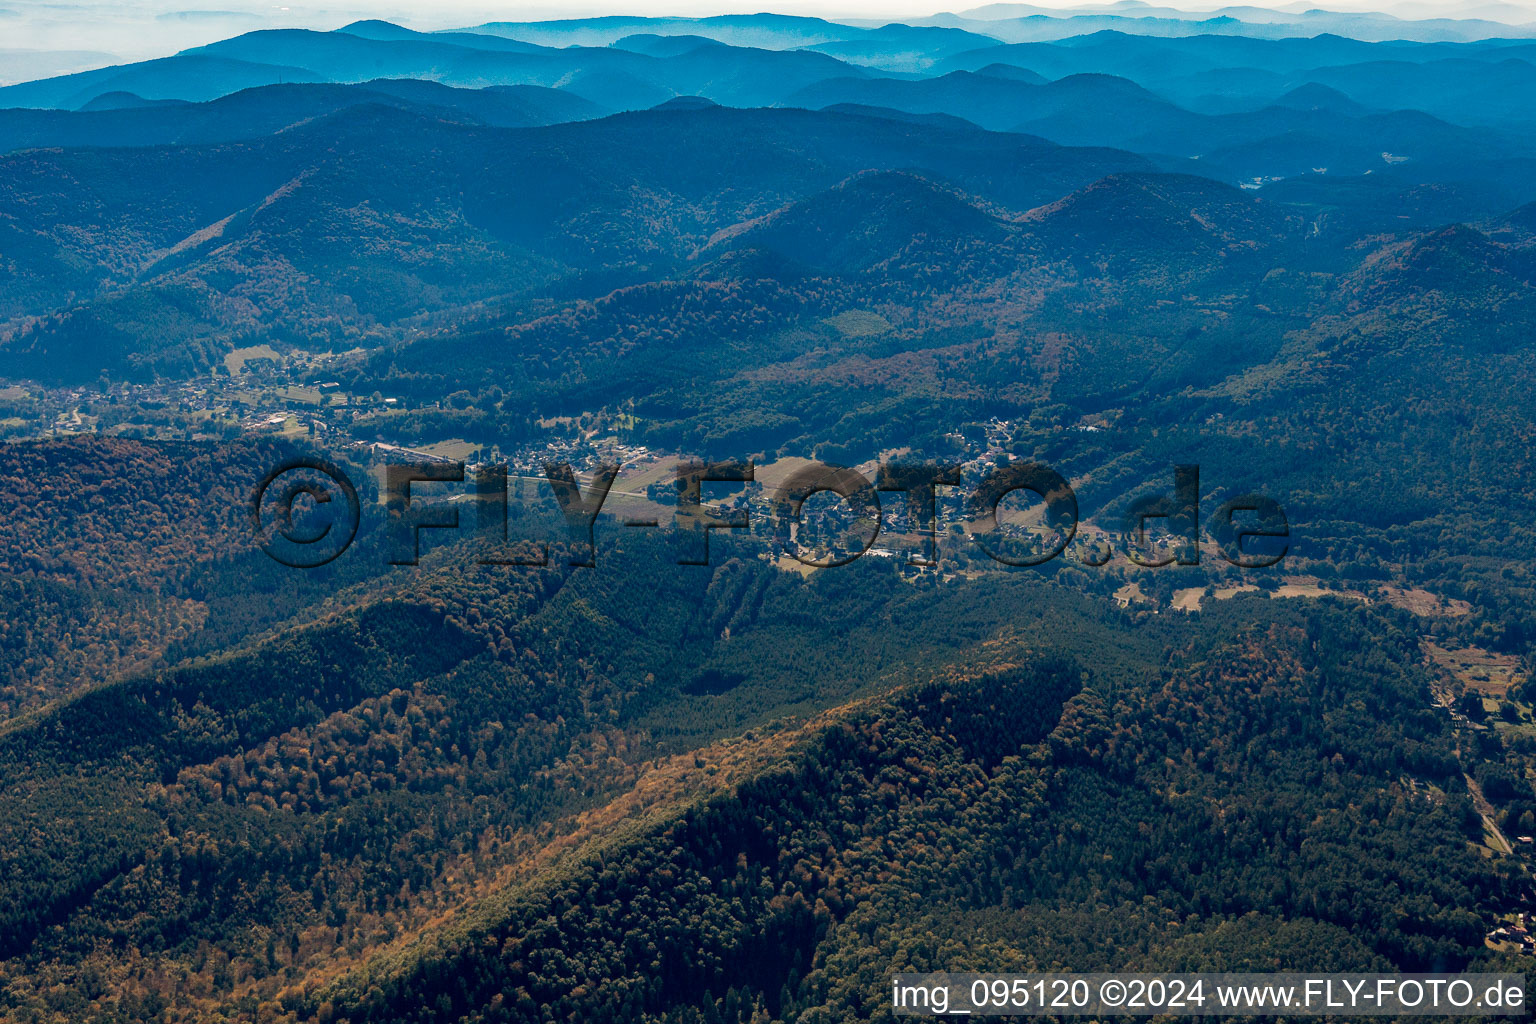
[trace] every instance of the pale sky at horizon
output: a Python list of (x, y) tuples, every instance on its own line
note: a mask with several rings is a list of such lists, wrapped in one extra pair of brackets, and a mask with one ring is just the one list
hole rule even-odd
[[(842, 20), (899, 20), (979, 7), (984, 0), (965, 0), (947, 7), (928, 0), (653, 0), (637, 3), (632, 0), (538, 0), (532, 3), (456, 0), (428, 3), (409, 0), (343, 0), (268, 2), (245, 0), (187, 0), (0, 0), (0, 61), (12, 61), (13, 68), (0, 67), (0, 82), (28, 79), (23, 59), (6, 50), (98, 51), (126, 61), (161, 56), (254, 29), (286, 27), (333, 29), (362, 18), (380, 18), (426, 31), (500, 21), (525, 21), (617, 14), (691, 16), (769, 11)], [(1304, 3), (1251, 3), (1246, 6), (1298, 10), (1313, 7), (1342, 11), (1383, 11), (1402, 17), (1478, 17), (1513, 24), (1536, 22), (1536, 0), (1406, 0), (1372, 3), (1355, 0), (1308, 0)], [(1201, 12), (1227, 6), (1219, 0), (1178, 0), (1154, 5)], [(1062, 9), (1107, 6), (1070, 0), (1032, 0), (1034, 6)], [(78, 70), (104, 62), (84, 60)]]

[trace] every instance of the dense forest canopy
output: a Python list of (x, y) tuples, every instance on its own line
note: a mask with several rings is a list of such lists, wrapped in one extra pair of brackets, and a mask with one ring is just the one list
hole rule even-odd
[[(431, 34), (380, 21), (252, 31), (169, 56), (0, 86), (0, 1019), (26, 1022), (835, 1024), (890, 1019), (889, 976), (905, 971), (1505, 971), (1528, 974), (1536, 948), (1536, 580), (1526, 559), (1535, 523), (1536, 49), (1530, 24), (1231, 7), (1219, 17), (1131, 5), (1052, 12), (1000, 6), (879, 27), (777, 15), (502, 22)], [(344, 532), (328, 558), (272, 558), (275, 531), (299, 546)]]

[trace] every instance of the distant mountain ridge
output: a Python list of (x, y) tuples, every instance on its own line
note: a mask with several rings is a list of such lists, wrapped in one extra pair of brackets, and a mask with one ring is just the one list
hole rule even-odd
[[(1022, 210), (1111, 173), (1151, 167), (1133, 154), (1099, 149), (1071, 150), (1025, 136), (983, 132), (967, 125), (795, 110), (743, 110), (695, 104), (536, 129), (495, 128), (434, 117), (432, 111), (364, 102), (253, 141), (159, 148), (18, 153), (1, 159), (0, 217), (22, 215), (39, 233), (13, 250), (21, 285), (0, 293), (0, 317), (13, 319), (42, 299), (33, 286), (55, 289), (56, 312), (19, 328), (6, 349), (13, 369), (86, 364), (102, 360), (137, 373), (207, 362), (213, 350), (253, 331), (286, 337), (345, 328), (346, 336), (395, 331), (475, 301), (529, 292), (567, 275), (646, 260), (677, 264), (716, 231), (875, 168), (924, 170), (1000, 205)], [(152, 210), (115, 198), (94, 213), (113, 226), (106, 246), (73, 238), (71, 207), (87, 196), (121, 196), (155, 188), (171, 207)], [(289, 280), (282, 299), (263, 299), (258, 318), (240, 312), (274, 272)], [(403, 264), (380, 231), (419, 253)], [(56, 273), (61, 260), (79, 268), (66, 277)]]
[(525, 85), (466, 90), (415, 79), (392, 79), (353, 84), (262, 85), (201, 103), (172, 100), (148, 100), (118, 91), (97, 97), (78, 111), (0, 109), (0, 153), (24, 148), (88, 146), (136, 146), (222, 142), (257, 138), (354, 106), (372, 103), (389, 105), (472, 124), (517, 127), (565, 122), (604, 115), (608, 111), (568, 91)]

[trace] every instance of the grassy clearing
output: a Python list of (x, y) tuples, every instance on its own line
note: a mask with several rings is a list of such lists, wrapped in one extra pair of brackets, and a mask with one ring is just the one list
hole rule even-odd
[(1467, 601), (1456, 599), (1447, 599), (1424, 590), (1415, 588), (1408, 589), (1384, 585), (1380, 590), (1382, 600), (1395, 607), (1402, 608), (1421, 616), (1432, 617), (1461, 617), (1471, 613), (1472, 607)]
[(1496, 654), (1479, 647), (1472, 646), (1450, 649), (1427, 639), (1421, 644), (1430, 661), (1462, 683), (1466, 689), (1489, 697), (1502, 698), (1512, 686), (1521, 681), (1518, 659), (1511, 655)]
[(236, 376), (244, 372), (245, 362), (261, 359), (270, 359), (276, 361), (280, 359), (280, 354), (269, 345), (264, 344), (234, 349), (224, 357), (224, 364), (231, 376)]

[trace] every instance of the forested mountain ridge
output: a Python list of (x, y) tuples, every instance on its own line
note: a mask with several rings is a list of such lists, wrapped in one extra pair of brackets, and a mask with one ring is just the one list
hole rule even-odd
[[(277, 1015), (306, 1019), (546, 1019), (553, 1010), (691, 1020), (698, 1011), (792, 1019), (798, 1008), (861, 1016), (866, 975), (932, 963), (921, 930), (979, 929), (973, 952), (1021, 968), (1079, 960), (1083, 901), (1123, 905), (1145, 943), (1099, 949), (1144, 964), (1240, 965), (1213, 952), (1249, 913), (1272, 914), (1274, 884), (1297, 895), (1270, 955), (1294, 963), (1327, 934), (1330, 966), (1404, 968), (1468, 956), (1484, 920), (1516, 884), (1465, 845), (1477, 832), (1446, 719), (1429, 710), (1409, 620), (1352, 608), (1238, 600), (1197, 621), (1160, 620), (1136, 629), (1096, 601), (1024, 576), (983, 578), (960, 592), (891, 590), (879, 564), (803, 583), (753, 559), (680, 574), (656, 543), (603, 553), (608, 569), (477, 573), (449, 548), (428, 572), (362, 588), (320, 621), (237, 651), (86, 693), (6, 727), (0, 746), (11, 828), (25, 830), (47, 813), (61, 857), (13, 843), (13, 885), (6, 1000), (87, 1020), (171, 1010), (171, 1020)], [(1442, 887), (1410, 926), (1358, 878), (1359, 814), (1378, 817), (1369, 842), (1390, 844), (1405, 888)], [(518, 955), (535, 947), (589, 963), (589, 985)], [(721, 939), (666, 923), (681, 900), (735, 938)], [(133, 955), (71, 952), (89, 934), (122, 935)], [(1343, 918), (1326, 886), (1347, 885), (1359, 895)], [(1137, 829), (1136, 823), (1179, 820), (1184, 837)], [(642, 624), (652, 640), (625, 649), (610, 642)], [(1272, 828), (1304, 819), (1332, 823), (1316, 834)], [(1345, 821), (1299, 805), (1337, 799)], [(577, 950), (606, 936), (616, 944), (596, 960)], [(831, 651), (824, 630), (840, 621), (852, 631)], [(690, 681), (701, 671), (730, 680), (700, 692)], [(830, 721), (806, 718), (865, 692)], [(928, 909), (916, 921), (901, 908), (920, 892)], [(554, 901), (565, 924), (533, 928)], [(415, 829), (424, 813), (438, 823), (430, 844)], [(355, 980), (334, 977), (344, 962), (364, 970)], [(102, 799), (125, 809), (101, 818)]]
[[(789, 111), (657, 111), (525, 132), (447, 124), (406, 112), (365, 105), (257, 142), (144, 150), (29, 152), (8, 157), (4, 206), (40, 230), (17, 251), (21, 273), (0, 306), (10, 316), (6, 350), (16, 371), (54, 375), (71, 366), (137, 376), (197, 372), (241, 344), (374, 344), (441, 325), (486, 301), (528, 301), (580, 274), (609, 269), (633, 279), (673, 264), (719, 229), (867, 169), (921, 167), (999, 202), (1025, 208), (1115, 170), (1145, 168), (1140, 158), (1108, 150), (1066, 150), (1026, 137), (928, 129), (885, 119)], [(167, 181), (158, 200), (143, 201), (150, 181)], [(83, 218), (74, 198), (82, 191), (94, 197)], [(55, 289), (40, 309), (38, 288)]]
[[(300, 884), (290, 828), (272, 829), (262, 794), (276, 794), (283, 816), (339, 815), (344, 832), (375, 822), (336, 849), (334, 836), (304, 855), (371, 859), (374, 842), (413, 821), (427, 799), (474, 830), (497, 783), (485, 772), (503, 763), (514, 778), (537, 762), (548, 777), (514, 784), (524, 795), (505, 805), (513, 821), (546, 805), (567, 815), (608, 785), (625, 783), (645, 735), (688, 748), (743, 713), (762, 720), (761, 697), (783, 690), (782, 658), (814, 666), (820, 630), (780, 603), (800, 588), (776, 571), (730, 563), (692, 582), (662, 568), (649, 588), (624, 575), (573, 575), (573, 595), (551, 573), (480, 579), (465, 589), (460, 561), (448, 571), (411, 583), (418, 597), (402, 602), (390, 588), (356, 612), (345, 612), (238, 653), (89, 691), (4, 730), (11, 823), (25, 832), (41, 813), (57, 817), (49, 842), (68, 857), (13, 842), (12, 897), (12, 952), (35, 941), (52, 949), (61, 923), (74, 933), (140, 899), (162, 906), (142, 935), (151, 946), (220, 921), (235, 929), (285, 927), (311, 915), (281, 893)], [(701, 720), (683, 719), (662, 699), (689, 681), (695, 658), (662, 658), (682, 636), (707, 646), (718, 627), (689, 627), (704, 582), (751, 646), (750, 620), (761, 619), (761, 640), (779, 651)], [(200, 896), (211, 875), (177, 898), (143, 857), (167, 841), (196, 842), (218, 886)], [(608, 616), (642, 619), (659, 631), (661, 610), (678, 620), (647, 649), (613, 650), (603, 620), (579, 626), (596, 605)], [(329, 762), (312, 786), (281, 768), (298, 750), (333, 748), (353, 770)], [(258, 873), (248, 854), (217, 867), (215, 837), (231, 835), (266, 852)], [(333, 918), (380, 880), (335, 881)], [(837, 688), (825, 686), (769, 698), (813, 708), (836, 697)], [(835, 620), (861, 614), (842, 587), (818, 598)], [(385, 729), (364, 748), (348, 754), (363, 720)], [(267, 885), (257, 919), (240, 891)], [(386, 941), (409, 915), (397, 917), (363, 945)], [(124, 813), (101, 818), (102, 799), (128, 801)], [(412, 722), (397, 742), (393, 755), (375, 743)], [(459, 754), (438, 765), (450, 745), (474, 760), (453, 768)], [(755, 613), (750, 595), (782, 594)], [(906, 643), (868, 630), (866, 644)], [(331, 962), (328, 942), (318, 943), (316, 966)], [(453, 905), (449, 891), (428, 901), (433, 908)], [(150, 924), (163, 913), (177, 914), (177, 925)], [(294, 746), (308, 732), (323, 747)], [(524, 851), (543, 829), (512, 844)], [(664, 551), (642, 551), (637, 568)], [(60, 970), (74, 958), (56, 947)], [(844, 693), (864, 685), (858, 678), (846, 680)], [(784, 642), (799, 632), (799, 654)], [(156, 782), (176, 785), (163, 797)]]
[[(1531, 971), (1536, 902), (1536, 574), (1531, 570), (1536, 311), (1536, 47), (1517, 26), (1235, 9), (1214, 20), (1124, 3), (1110, 12), (1002, 6), (877, 27), (772, 15), (588, 19), (423, 32), (385, 22), (249, 32), (172, 56), (0, 89), (0, 755), (0, 1018), (33, 1024), (621, 1021), (649, 1024), (837, 1024), (892, 1019), (891, 972), (1097, 970)], [(988, 487), (1034, 462), (1060, 474), (1077, 504), (1068, 529), (1017, 490), (988, 510)], [(878, 521), (819, 491), (795, 514), (775, 494), (816, 460), (880, 506)], [(317, 528), (350, 542), (324, 566), (296, 569), (261, 549), (275, 531)], [(893, 482), (905, 462), (942, 472), (931, 545)], [(1279, 564), (1240, 568), (1232, 526), (1267, 500)], [(732, 463), (698, 488), (701, 510), (744, 515), (744, 530), (683, 531), (692, 459)], [(987, 553), (998, 533), (1061, 555), (1036, 567), (1005, 566)], [(606, 494), (589, 528), (560, 513)], [(308, 473), (256, 493), (297, 457)]]
[[(333, 993), (317, 1013), (369, 1020), (420, 1005), (412, 1020), (630, 1019), (695, 1020), (887, 1018), (890, 1012), (869, 997), (876, 980), (898, 971), (967, 970), (1004, 962), (1012, 970), (1109, 967), (1129, 954), (1138, 966), (1240, 970), (1301, 961), (1356, 971), (1434, 961), (1477, 934), (1476, 920), (1454, 913), (1403, 921), (1391, 911), (1396, 885), (1424, 894), (1431, 883), (1445, 886), (1423, 909), (1496, 893), (1501, 883), (1458, 838), (1456, 802), (1414, 802), (1394, 776), (1408, 762), (1419, 782), (1455, 777), (1446, 748), (1432, 741), (1389, 753), (1342, 743), (1347, 724), (1270, 749), (1243, 748), (1300, 697), (1330, 703), (1359, 665), (1308, 665), (1295, 646), (1317, 623), (1260, 626), (1215, 655), (1226, 667), (1172, 669), (1161, 687), (1130, 694), (1103, 679), (1082, 689), (1071, 662), (1002, 667), (915, 688), (825, 731), (793, 761), (640, 836), (603, 845), (575, 869), (539, 887), (496, 900), (496, 911), (466, 926), (459, 949), (426, 951), (403, 973), (373, 970)], [(1397, 864), (1398, 878), (1364, 880), (1338, 855), (1366, 814), (1386, 814), (1384, 841), (1402, 851), (1428, 838), (1450, 860)], [(1268, 949), (1223, 951), (1223, 932), (1252, 928), (1276, 890), (1296, 892)], [(1303, 834), (1273, 829), (1306, 802), (1358, 798), (1365, 777), (1386, 783), (1381, 798), (1320, 816)], [(1258, 775), (1287, 795), (1266, 811), (1226, 803)], [(1160, 743), (1203, 745), (1213, 765), (1155, 759)], [(1184, 836), (1150, 833), (1136, 822), (1177, 820)], [(1347, 887), (1360, 898), (1341, 916), (1333, 894)], [(731, 915), (715, 918), (720, 900), (731, 899)]]

